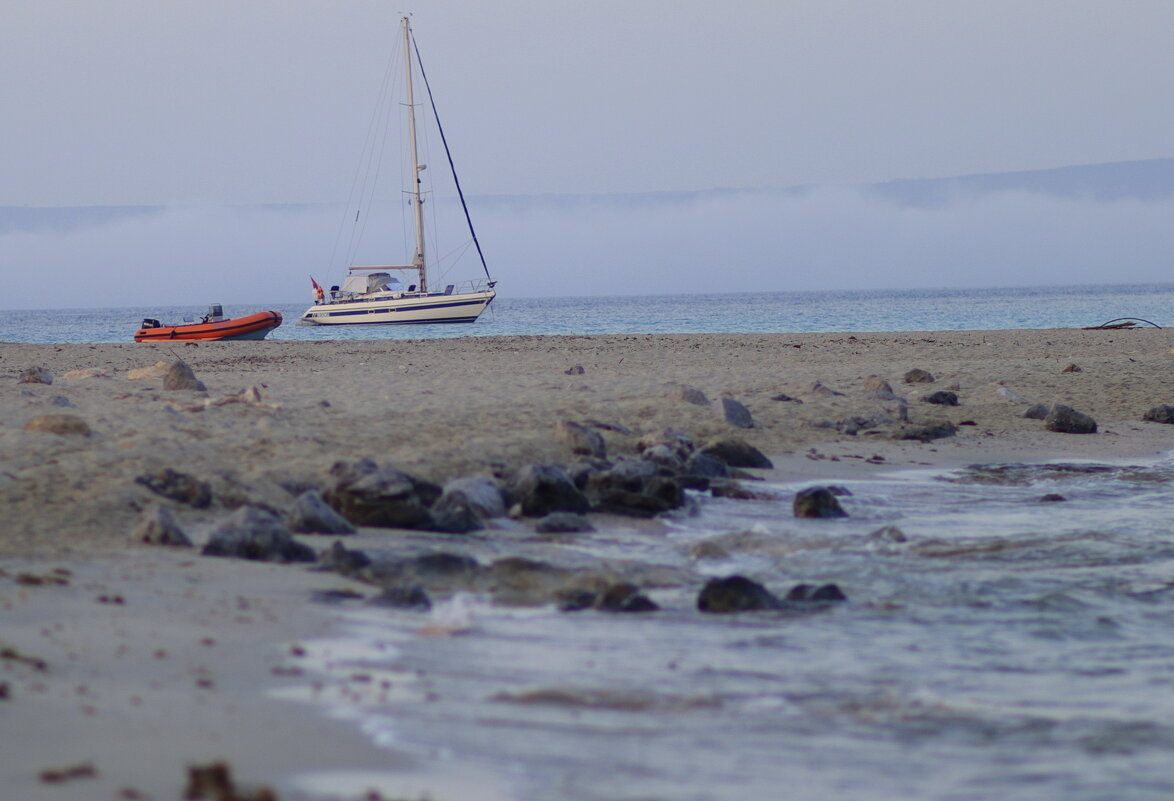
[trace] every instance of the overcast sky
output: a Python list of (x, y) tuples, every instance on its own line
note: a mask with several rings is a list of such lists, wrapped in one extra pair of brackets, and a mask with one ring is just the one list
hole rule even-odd
[[(192, 4), (152, 0), (5, 0), (0, 36), (0, 206), (170, 205), (169, 213), (73, 230), (0, 230), (0, 281), (29, 291), (2, 299), (7, 308), (301, 300), (308, 296), (308, 272), (338, 283), (344, 265), (332, 263), (338, 210), (229, 212), (226, 206), (346, 202), (381, 82), (398, 41), (400, 12), (408, 10), (467, 195), (539, 195), (518, 206), (473, 202), (483, 245), (506, 296), (1168, 281), (1165, 255), (1174, 251), (1170, 201), (1104, 203), (1010, 195), (961, 200), (936, 209), (902, 208), (852, 188), (870, 182), (1174, 157), (1174, 2), (1154, 0), (858, 0), (621, 0), (420, 0), (402, 7), (387, 0), (206, 0)], [(545, 205), (541, 196), (777, 189), (799, 185), (823, 187), (806, 195), (754, 194), (715, 196), (694, 203)], [(27, 276), (50, 271), (74, 279), (29, 285)], [(371, 259), (399, 259), (402, 249), (396, 224), (396, 254), (384, 243)]]
[[(410, 4), (416, 33), (468, 191), (481, 194), (596, 193), (771, 187), (953, 175), (1169, 156), (1174, 138), (1174, 3), (1157, 0), (857, 0), (734, 0), (723, 4), (697, 0), (419, 0)], [(4, 125), (0, 163), (0, 205), (309, 202), (343, 200), (397, 28), (400, 7), (387, 0), (206, 0), (194, 4), (150, 0), (6, 0), (0, 47)]]

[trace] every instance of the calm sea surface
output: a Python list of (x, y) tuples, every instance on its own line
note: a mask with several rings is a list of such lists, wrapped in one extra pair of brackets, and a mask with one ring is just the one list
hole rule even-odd
[[(1174, 284), (1052, 288), (709, 294), (619, 297), (520, 299), (500, 295), (476, 324), (442, 326), (354, 326), (308, 327), (295, 324), (309, 303), (263, 305), (224, 304), (225, 315), (236, 316), (267, 309), (281, 310), (286, 322), (268, 337), (277, 340), (349, 339), (620, 333), (735, 333), (1016, 329), (1095, 326), (1120, 317), (1139, 317), (1164, 326), (1174, 318)], [(146, 316), (172, 324), (204, 314), (206, 305), (183, 307), (7, 311), (0, 317), (0, 341), (33, 342), (128, 342)]]
[[(1127, 464), (988, 467), (945, 472), (897, 472), (870, 481), (845, 481), (847, 520), (795, 520), (790, 516), (789, 493), (823, 479), (815, 462), (807, 483), (772, 486), (781, 500), (737, 501), (696, 496), (697, 513), (669, 518), (667, 535), (619, 527), (552, 543), (508, 522), (460, 541), (483, 561), (517, 554), (571, 565), (621, 559), (686, 577), (647, 589), (661, 611), (628, 615), (500, 607), (472, 594), (443, 601), (430, 615), (343, 603), (337, 638), (301, 644), (309, 655), (290, 662), (308, 672), (274, 693), (351, 723), (377, 743), (414, 758), (419, 798), (536, 801), (829, 801), (1168, 801), (1174, 790), (1174, 460)], [(478, 323), (452, 327), (300, 327), (293, 324), (305, 305), (278, 306), (288, 320), (271, 339), (340, 339), (607, 333), (857, 331), (1081, 327), (1136, 316), (1164, 326), (1174, 320), (1174, 285), (961, 291), (794, 293), (497, 301)], [(204, 307), (6, 312), (0, 319), (0, 340), (23, 342), (128, 342), (143, 316), (174, 322), (204, 312)], [(705, 578), (736, 573), (756, 579), (780, 595), (797, 582), (837, 582), (850, 601), (815, 613), (701, 614), (694, 601)], [(296, 784), (326, 797), (356, 798), (385, 780), (403, 788), (402, 773), (300, 774)], [(423, 636), (431, 624), (458, 631), (451, 636)], [(265, 309), (226, 305), (229, 315)], [(1040, 502), (1049, 492), (1064, 496), (1064, 502)], [(474, 788), (450, 789), (455, 776)], [(896, 525), (904, 536), (875, 532)]]

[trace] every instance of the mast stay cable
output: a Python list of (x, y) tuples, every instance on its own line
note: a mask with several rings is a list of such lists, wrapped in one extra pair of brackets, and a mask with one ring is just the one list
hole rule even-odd
[(475, 232), (469, 211), (456, 172), (455, 167), (439, 117), (436, 106), (413, 32), (412, 39), (412, 46), (416, 54), (416, 61), (425, 85), (433, 112), (433, 116), (437, 123), (437, 128), (444, 147), (454, 182), (474, 244), (476, 248), (484, 271), (492, 288), (494, 282), (488, 270), (482, 250)]

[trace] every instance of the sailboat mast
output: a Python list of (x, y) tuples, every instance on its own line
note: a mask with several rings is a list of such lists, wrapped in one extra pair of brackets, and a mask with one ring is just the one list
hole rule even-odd
[(416, 122), (412, 78), (411, 41), (409, 18), (406, 16), (401, 19), (403, 33), (406, 82), (406, 97), (413, 182), (412, 199), (416, 232), (416, 246), (412, 264), (417, 268), (419, 275), (419, 289), (422, 293), (427, 291), (424, 249), (424, 222), (423, 218), (420, 174), (421, 168), (417, 152)]

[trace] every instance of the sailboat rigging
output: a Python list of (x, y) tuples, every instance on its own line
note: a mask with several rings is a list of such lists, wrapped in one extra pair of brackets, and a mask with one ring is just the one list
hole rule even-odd
[[(495, 281), (490, 276), (453, 163), (451, 154), (411, 29), (409, 17), (401, 18), (404, 54), (406, 109), (412, 184), (408, 193), (414, 220), (415, 247), (410, 265), (350, 266), (341, 287), (332, 287), (328, 297), (314, 279), (315, 303), (302, 314), (299, 325), (470, 323), (475, 321), (495, 297)], [(420, 71), (469, 230), (485, 273), (485, 279), (444, 286), (443, 291), (436, 291), (430, 285), (428, 264), (425, 254), (423, 203), (420, 174), (425, 168), (418, 157), (415, 104), (413, 89), (413, 50), (416, 66)], [(415, 272), (415, 282), (405, 289), (401, 280), (393, 272)]]

